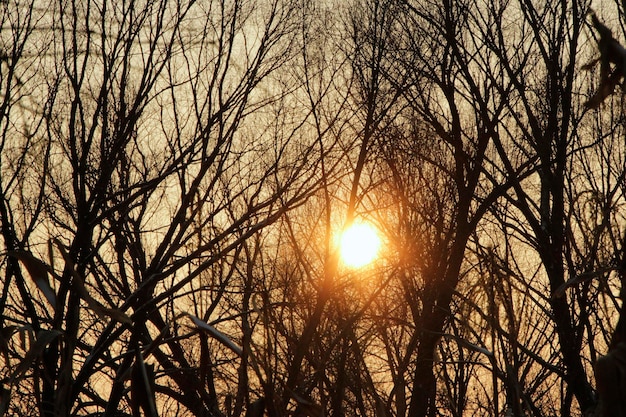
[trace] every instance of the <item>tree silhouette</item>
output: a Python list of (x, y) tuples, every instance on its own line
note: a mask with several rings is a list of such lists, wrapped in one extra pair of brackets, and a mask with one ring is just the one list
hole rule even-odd
[[(0, 415), (85, 416), (352, 416), (417, 417), (443, 415), (570, 416), (622, 414), (623, 342), (622, 291), (626, 160), (621, 95), (611, 94), (624, 72), (607, 45), (618, 49), (624, 13), (622, 1), (604, 5), (598, 16), (618, 16), (611, 21), (589, 16), (589, 2), (475, 1), (353, 0), (347, 3), (304, 0), (240, 1), (43, 2), (39, 1), (0, 2), (0, 273)], [(339, 260), (336, 236), (346, 226), (365, 218), (380, 229), (383, 245), (379, 258), (367, 267), (351, 268)], [(600, 77), (589, 71), (600, 46)]]

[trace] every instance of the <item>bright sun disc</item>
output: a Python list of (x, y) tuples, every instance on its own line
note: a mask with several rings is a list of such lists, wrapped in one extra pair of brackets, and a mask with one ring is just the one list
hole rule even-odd
[(365, 223), (354, 223), (341, 234), (339, 245), (341, 259), (346, 266), (356, 268), (362, 267), (371, 262), (376, 258), (381, 245), (380, 239), (376, 230), (372, 225)]

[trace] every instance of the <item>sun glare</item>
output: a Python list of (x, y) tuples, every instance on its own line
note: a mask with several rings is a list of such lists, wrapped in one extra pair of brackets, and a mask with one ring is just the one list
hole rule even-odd
[(339, 245), (340, 256), (343, 263), (348, 267), (357, 268), (364, 266), (370, 263), (377, 257), (381, 244), (381, 240), (375, 227), (368, 223), (354, 223), (341, 234)]

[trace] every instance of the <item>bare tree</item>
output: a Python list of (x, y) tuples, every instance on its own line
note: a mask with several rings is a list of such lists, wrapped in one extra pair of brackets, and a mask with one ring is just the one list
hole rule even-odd
[[(289, 35), (293, 30), (294, 4), (275, 2), (256, 8), (238, 1), (213, 3), (207, 8), (196, 3), (152, 1), (120, 5), (92, 2), (59, 2), (39, 11), (33, 4), (27, 21), (5, 20), (23, 40), (14, 46), (26, 51), (34, 41), (49, 40), (49, 49), (18, 66), (19, 49), (15, 53), (12, 81), (33, 89), (34, 100), (50, 104), (40, 110), (41, 129), (29, 126), (28, 136), (12, 122), (4, 130), (7, 144), (26, 143), (20, 156), (3, 158), (2, 173), (22, 160), (15, 179), (4, 183), (4, 232), (22, 222), (27, 228), (3, 242), (11, 255), (3, 292), (13, 307), (2, 319), (34, 333), (20, 368), (9, 373), (11, 385), (30, 380), (33, 402), (44, 416), (125, 413), (153, 415), (175, 403), (194, 415), (219, 415), (219, 367), (247, 366), (246, 356), (228, 335), (237, 316), (224, 318), (223, 302), (246, 240), (305, 199), (318, 178), (310, 145), (272, 127), (260, 113), (284, 93), (271, 84), (269, 76), (293, 56)], [(43, 297), (31, 298), (17, 260), (30, 272)], [(35, 205), (21, 205), (14, 186), (20, 177), (23, 197), (33, 199)], [(19, 398), (3, 396), (3, 407), (27, 406)], [(254, 120), (257, 129), (244, 128), (244, 120)], [(6, 344), (16, 344), (16, 335), (6, 334)], [(30, 177), (37, 171), (44, 173), (36, 183)], [(39, 85), (49, 85), (51, 93), (38, 90)], [(36, 29), (42, 36), (25, 36)], [(223, 322), (218, 331), (210, 322)], [(28, 103), (29, 96), (22, 96), (19, 103)], [(30, 80), (23, 71), (34, 71)]]
[[(3, 250), (0, 310), (0, 414), (80, 415), (315, 416), (372, 415), (390, 417), (480, 414), (522, 416), (608, 414), (618, 409), (623, 345), (623, 320), (619, 316), (623, 254), (624, 150), (619, 94), (603, 96), (599, 106), (585, 106), (602, 76), (580, 69), (598, 49), (586, 2), (535, 5), (532, 1), (415, 1), (359, 0), (346, 4), (300, 0), (194, 2), (155, 0), (119, 4), (69, 1), (0, 4), (0, 221)], [(388, 246), (375, 265), (355, 271), (342, 266), (334, 234), (360, 217), (377, 222)]]

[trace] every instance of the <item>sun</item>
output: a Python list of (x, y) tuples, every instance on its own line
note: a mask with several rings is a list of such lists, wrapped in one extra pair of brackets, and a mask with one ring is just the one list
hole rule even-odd
[(369, 223), (361, 222), (355, 222), (341, 233), (339, 244), (340, 257), (344, 265), (353, 268), (360, 268), (372, 262), (377, 257), (381, 244), (381, 240), (375, 227)]

